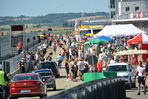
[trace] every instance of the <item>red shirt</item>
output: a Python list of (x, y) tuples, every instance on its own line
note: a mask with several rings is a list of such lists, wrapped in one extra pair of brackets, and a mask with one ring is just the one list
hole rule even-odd
[(102, 73), (103, 69), (102, 70), (103, 63), (102, 62), (98, 62), (97, 65), (98, 71), (101, 71)]

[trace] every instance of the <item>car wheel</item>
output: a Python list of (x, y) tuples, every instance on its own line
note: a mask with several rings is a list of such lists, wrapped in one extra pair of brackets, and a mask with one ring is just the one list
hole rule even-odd
[(136, 80), (134, 78), (134, 82), (132, 84), (132, 88), (135, 88), (136, 86)]
[(56, 91), (56, 84), (53, 88), (54, 91)]
[(128, 89), (131, 89), (132, 87), (132, 82), (130, 78), (130, 81), (128, 85), (127, 86)]
[(42, 98), (46, 96), (46, 94), (42, 95), (39, 97)]
[(9, 97), (9, 99), (18, 99), (18, 97)]
[(60, 74), (58, 74), (58, 79), (60, 76)]

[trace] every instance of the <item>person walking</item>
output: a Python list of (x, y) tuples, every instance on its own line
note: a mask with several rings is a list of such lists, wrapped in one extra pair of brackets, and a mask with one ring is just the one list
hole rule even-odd
[(18, 66), (20, 73), (25, 73), (25, 58), (22, 58), (20, 62), (19, 61)]
[(67, 48), (66, 51), (65, 56), (66, 54), (66, 61), (69, 61), (69, 48)]
[(52, 44), (53, 39), (51, 35), (49, 38), (49, 46), (53, 45)]
[(137, 67), (137, 70), (134, 76), (135, 80), (136, 78), (137, 73), (138, 75), (138, 91), (137, 95), (140, 95), (140, 88), (141, 82), (144, 88), (144, 95), (146, 95), (146, 91), (145, 80), (146, 80), (145, 73), (145, 66), (142, 65), (142, 61), (139, 61), (139, 67)]
[(60, 53), (57, 57), (58, 65), (61, 70), (62, 65), (62, 61), (63, 59)]
[(84, 63), (82, 58), (79, 58), (77, 63), (78, 69), (78, 73), (80, 77), (80, 80), (84, 81), (83, 80), (83, 72), (85, 64), (86, 63)]
[(65, 63), (66, 76), (66, 81), (69, 81), (69, 65), (67, 60)]
[(73, 82), (76, 82), (77, 80), (76, 81), (78, 67), (77, 64), (77, 60), (75, 60), (73, 66)]
[(148, 56), (147, 56), (145, 68), (145, 72), (146, 80), (146, 85), (148, 88)]
[(102, 60), (98, 60), (97, 66), (98, 72), (102, 72), (103, 70), (103, 60), (101, 59)]
[(56, 53), (56, 51), (57, 47), (55, 42), (53, 46), (52, 45), (52, 49), (54, 53), (55, 55)]

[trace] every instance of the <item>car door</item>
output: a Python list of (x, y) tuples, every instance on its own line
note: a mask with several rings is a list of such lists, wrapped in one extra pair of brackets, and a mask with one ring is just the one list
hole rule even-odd
[(128, 65), (130, 72), (130, 76), (132, 81), (134, 81), (134, 69), (131, 64), (128, 64)]
[(56, 63), (56, 62), (53, 63), (55, 64), (57, 71), (58, 69), (58, 74), (60, 74), (60, 70), (57, 64)]

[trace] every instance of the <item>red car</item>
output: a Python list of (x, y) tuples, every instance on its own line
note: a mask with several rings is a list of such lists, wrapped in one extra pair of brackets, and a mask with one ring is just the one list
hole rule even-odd
[(10, 95), (9, 99), (17, 99), (19, 97), (30, 97), (39, 96), (41, 98), (47, 96), (47, 85), (43, 82), (38, 73), (24, 73), (20, 74), (16, 74), (13, 78), (12, 82), (10, 84)]

